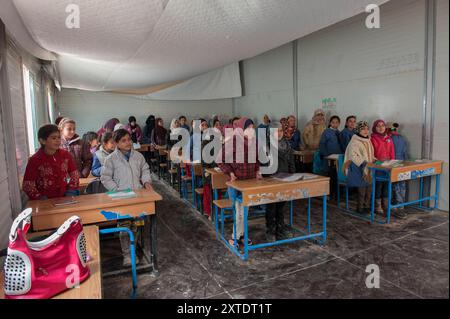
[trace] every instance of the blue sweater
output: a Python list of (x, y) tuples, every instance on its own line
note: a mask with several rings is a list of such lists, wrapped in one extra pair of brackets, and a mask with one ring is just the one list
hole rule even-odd
[(299, 130), (297, 129), (289, 141), (290, 145), (293, 150), (298, 151), (300, 150), (301, 139), (301, 135)]
[(391, 136), (392, 140), (394, 144), (395, 154), (395, 159), (400, 160), (405, 160), (408, 158), (407, 151), (407, 143), (405, 139), (400, 135), (396, 133), (392, 133)]
[(339, 131), (329, 128), (328, 128), (322, 133), (319, 146), (320, 157), (322, 158), (322, 170), (325, 172), (329, 172), (328, 161), (325, 157), (334, 154), (343, 154), (339, 141)]
[(345, 151), (354, 133), (353, 131), (347, 128), (346, 128), (340, 132), (339, 135), (339, 141), (341, 148), (342, 152), (346, 153), (345, 152)]

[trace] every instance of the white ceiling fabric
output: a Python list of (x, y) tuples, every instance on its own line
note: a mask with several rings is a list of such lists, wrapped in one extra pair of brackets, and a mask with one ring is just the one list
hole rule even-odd
[[(188, 79), (256, 55), (362, 12), (369, 3), (381, 4), (388, 0), (94, 0), (37, 0), (11, 0), (29, 33), (38, 46), (56, 55), (62, 87), (104, 91), (147, 87), (173, 81)], [(80, 12), (80, 29), (70, 29), (65, 27), (67, 4), (79, 4)]]

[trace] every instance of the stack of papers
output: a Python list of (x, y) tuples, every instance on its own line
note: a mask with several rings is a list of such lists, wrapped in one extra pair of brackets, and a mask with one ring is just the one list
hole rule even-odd
[(290, 182), (292, 182), (302, 180), (306, 180), (316, 178), (316, 175), (311, 174), (307, 173), (297, 173), (293, 174), (285, 173), (279, 173), (272, 176), (275, 179), (279, 181)]
[(128, 190), (111, 191), (106, 193), (110, 198), (115, 199), (119, 199), (132, 198), (137, 197), (137, 194), (133, 191), (130, 189), (126, 189)]

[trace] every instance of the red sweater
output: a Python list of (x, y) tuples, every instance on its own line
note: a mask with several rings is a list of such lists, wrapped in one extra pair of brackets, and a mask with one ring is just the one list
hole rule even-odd
[(374, 154), (377, 160), (391, 160), (395, 159), (395, 153), (394, 144), (390, 135), (371, 134), (371, 141), (374, 148)]
[(44, 196), (48, 198), (63, 197), (68, 190), (77, 190), (79, 185), (79, 173), (72, 157), (67, 151), (60, 149), (53, 155), (49, 155), (45, 154), (44, 150), (42, 148), (29, 159), (26, 169), (23, 181), (23, 190), (31, 200), (38, 199)]

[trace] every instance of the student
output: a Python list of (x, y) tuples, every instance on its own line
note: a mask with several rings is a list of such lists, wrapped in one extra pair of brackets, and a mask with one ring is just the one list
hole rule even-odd
[[(241, 130), (236, 130), (235, 143), (233, 143), (233, 163), (225, 163), (225, 153), (226, 145), (223, 146), (221, 154), (221, 163), (217, 163), (219, 167), (224, 173), (228, 175), (231, 181), (238, 180), (252, 179), (256, 178), (261, 179), (262, 177), (258, 160), (257, 158), (255, 163), (249, 163), (248, 157), (249, 155), (249, 144), (254, 143), (255, 135), (253, 121), (245, 117), (243, 117), (236, 121), (236, 127)], [(243, 234), (244, 230), (243, 217), (244, 210), (241, 204), (236, 200), (236, 235), (233, 228), (233, 239), (228, 240), (230, 244), (234, 246), (234, 238), (236, 238), (239, 246), (243, 246)], [(241, 143), (236, 143), (236, 139), (243, 139), (244, 143), (243, 150), (235, 147)], [(238, 163), (237, 159), (243, 157), (244, 161), (243, 163)], [(251, 245), (252, 243), (250, 239), (248, 239), (248, 244)], [(234, 141), (230, 141), (231, 144)]]
[(85, 178), (89, 176), (91, 170), (92, 162), (92, 155), (89, 150), (89, 147), (84, 147), (84, 144), (80, 137), (76, 133), (76, 125), (75, 121), (69, 118), (65, 118), (60, 121), (59, 127), (61, 135), (61, 143), (60, 148), (61, 148), (69, 152), (72, 156), (77, 167), (80, 177)]
[(102, 128), (97, 131), (98, 138), (101, 139), (102, 135), (107, 132), (113, 132), (114, 130), (115, 125), (119, 123), (120, 122), (119, 119), (115, 118), (112, 118), (105, 123)]
[(162, 147), (166, 146), (167, 140), (167, 129), (164, 128), (164, 124), (162, 118), (157, 118), (156, 121), (156, 126), (152, 133), (152, 139), (151, 137), (152, 144), (156, 145), (157, 146)]
[[(97, 151), (99, 142), (98, 141), (98, 136), (96, 132), (90, 131), (83, 134), (82, 141), (83, 149), (82, 153), (86, 155), (86, 159), (92, 163), (93, 163), (93, 156), (96, 151)], [(88, 173), (86, 172), (87, 176), (89, 176), (90, 172)]]
[(332, 116), (329, 121), (329, 125), (327, 129), (322, 133), (319, 144), (319, 152), (321, 160), (322, 166), (322, 172), (326, 173), (330, 178), (330, 186), (331, 190), (330, 192), (332, 197), (336, 197), (337, 179), (337, 172), (335, 166), (330, 166), (328, 159), (324, 158), (333, 154), (343, 154), (338, 138), (340, 133), (338, 129), (340, 124), (340, 118), (337, 116)]
[(59, 128), (56, 125), (48, 124), (41, 127), (38, 132), (38, 137), (41, 147), (28, 161), (23, 181), (23, 190), (31, 200), (53, 198), (67, 196), (74, 196), (79, 194), (78, 188), (79, 186), (79, 173), (72, 157), (67, 151), (60, 149), (61, 139)]
[[(149, 167), (143, 155), (133, 149), (133, 144), (130, 133), (124, 129), (119, 129), (112, 135), (117, 147), (105, 160), (104, 165), (101, 171), (101, 182), (105, 188), (111, 191), (131, 189), (135, 190), (144, 188), (152, 191), (151, 178)], [(123, 266), (126, 267), (131, 264), (130, 255), (130, 243), (128, 234), (120, 233), (120, 239), (123, 257)], [(122, 223), (118, 223), (118, 227), (131, 227), (130, 220)], [(137, 257), (135, 262), (138, 263)]]
[(171, 122), (169, 132), (169, 134), (167, 134), (167, 145), (171, 148), (178, 142), (181, 140), (182, 136), (180, 134), (177, 139), (173, 140), (171, 138), (171, 134), (178, 134), (180, 129), (181, 129), (180, 126), (179, 120), (177, 118), (173, 118)]
[(347, 147), (347, 146), (351, 139), (354, 134), (354, 130), (356, 125), (356, 120), (357, 122), (356, 116), (352, 115), (346, 118), (346, 122), (344, 130), (341, 131), (339, 135), (339, 140), (341, 147), (341, 148), (344, 153)]
[[(203, 139), (201, 143), (201, 152), (202, 172), (203, 200), (203, 209), (204, 213), (208, 218), (208, 220), (212, 221), (211, 214), (212, 191), (211, 180), (211, 176), (204, 170), (208, 168), (213, 168), (218, 165), (214, 161), (210, 162), (208, 159), (208, 161), (204, 158), (203, 153), (204, 148), (216, 138), (214, 135), (206, 136), (205, 132), (209, 129), (207, 123), (204, 119), (200, 127), (203, 134), (205, 134)], [(221, 137), (220, 130), (217, 129), (217, 134)], [(210, 158), (214, 155), (210, 153)]]
[(346, 149), (344, 159), (344, 173), (347, 177), (347, 187), (357, 187), (358, 191), (357, 208), (357, 212), (364, 214), (368, 214), (370, 211), (371, 202), (372, 184), (370, 172), (366, 165), (374, 161), (374, 150), (369, 135), (369, 124), (363, 120), (357, 123), (355, 129), (355, 133), (352, 137)]
[(115, 149), (116, 146), (113, 137), (113, 133), (111, 132), (107, 132), (103, 134), (100, 147), (94, 154), (93, 159), (92, 172), (91, 170), (92, 175), (96, 177), (100, 177), (101, 173), (101, 169), (104, 164), (106, 157), (110, 155)]
[[(286, 230), (286, 226), (284, 222), (284, 215), (283, 210), (285, 206), (286, 202), (277, 202), (277, 203), (266, 204), (266, 237), (267, 241), (272, 242), (276, 240), (281, 240), (289, 238), (289, 234)], [(296, 170), (293, 150), (289, 142), (284, 135), (284, 129), (280, 122), (272, 127), (277, 129), (276, 136), (278, 139), (278, 164), (277, 173), (295, 173)]]
[(146, 126), (145, 124), (142, 140), (141, 138), (142, 143), (146, 144), (150, 144), (151, 142), (151, 138), (153, 130), (155, 127), (155, 117), (154, 115), (150, 115), (146, 120)]
[(179, 120), (180, 127), (186, 129), (188, 131), (190, 131), (190, 129), (188, 125), (187, 124), (187, 118), (183, 115), (181, 116), (180, 116), (178, 120)]
[[(385, 121), (379, 119), (374, 122), (372, 129), (371, 141), (374, 149), (375, 158), (381, 161), (386, 161), (395, 159), (395, 154), (394, 145), (391, 136), (388, 134)], [(376, 184), (375, 209), (376, 213), (380, 214), (384, 214), (384, 212), (387, 208), (388, 204), (387, 198), (388, 186), (388, 182), (377, 182)]]
[(287, 118), (287, 121), (284, 128), (284, 133), (283, 135), (285, 139), (289, 141), (290, 145), (293, 150), (298, 151), (300, 150), (301, 139), (301, 135), (299, 130), (297, 129), (295, 116), (291, 115)]
[(137, 124), (136, 119), (134, 116), (130, 116), (128, 122), (128, 123), (125, 127), (126, 130), (130, 133), (133, 143), (140, 143), (140, 142), (142, 138), (142, 131), (139, 125)]
[(125, 129), (125, 125), (119, 122), (120, 123), (117, 123), (114, 127), (113, 132), (118, 131), (120, 129)]
[[(266, 130), (266, 132), (269, 131), (270, 123), (271, 123), (270, 119), (266, 113), (263, 118), (263, 122), (258, 125), (257, 130), (262, 129)], [(268, 135), (267, 132), (266, 135)]]
[(233, 128), (237, 128), (238, 126), (238, 122), (240, 119), (240, 117), (234, 117), (233, 119), (232, 117), (231, 123), (233, 127)]
[(220, 133), (223, 137), (224, 133), (224, 129), (222, 125), (220, 120), (218, 118), (213, 121), (213, 129)]
[(303, 144), (303, 148), (309, 150), (315, 150), (319, 148), (320, 141), (322, 133), (326, 129), (325, 116), (325, 112), (321, 109), (317, 109), (314, 113), (312, 120), (308, 122), (304, 129), (301, 137)]
[[(395, 159), (404, 161), (408, 158), (407, 149), (407, 143), (404, 137), (398, 133), (399, 123), (393, 123), (389, 131), (394, 145), (395, 155)], [(407, 189), (406, 181), (401, 181), (393, 184), (394, 196), (394, 200), (395, 204), (398, 204), (406, 202), (406, 187)], [(404, 211), (404, 206), (402, 206), (397, 209), (393, 209), (394, 215), (398, 218), (406, 218), (406, 215)]]

